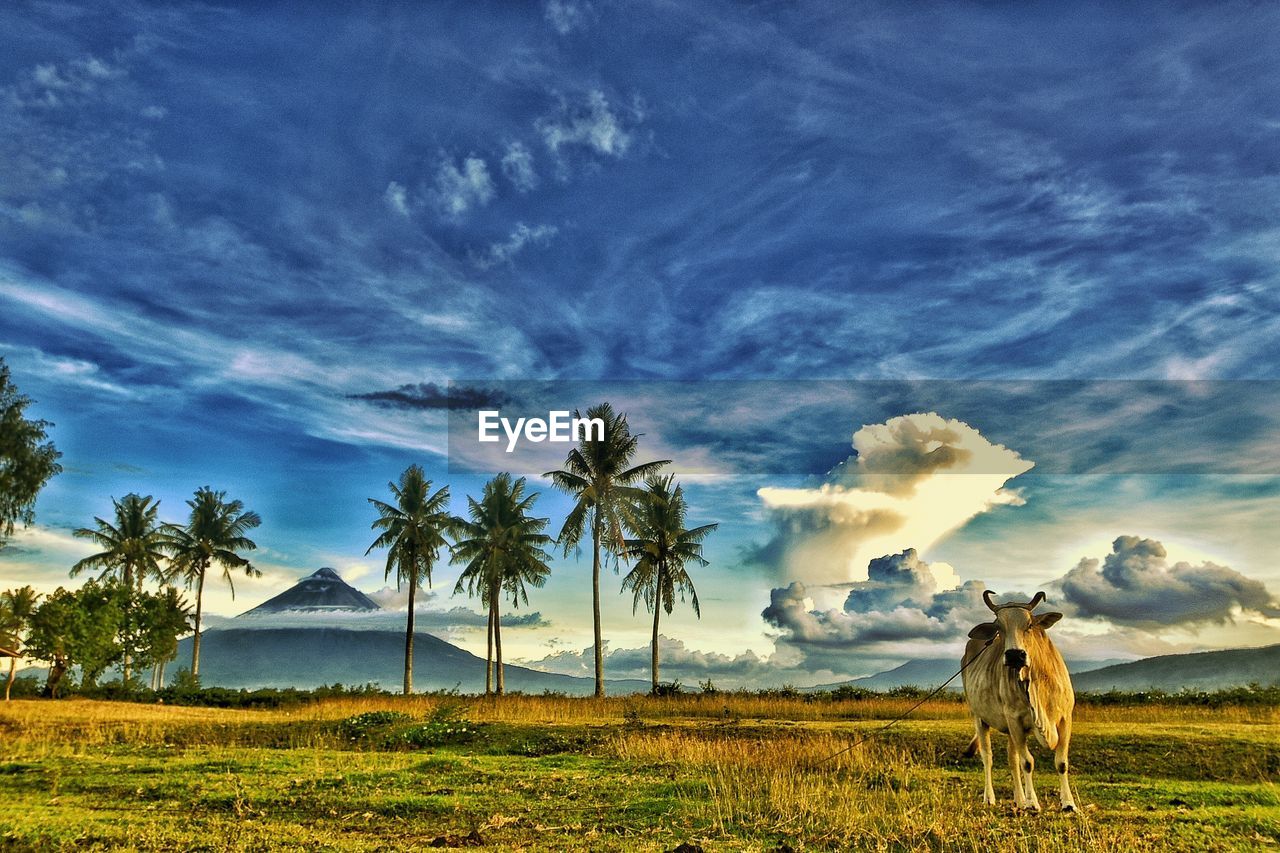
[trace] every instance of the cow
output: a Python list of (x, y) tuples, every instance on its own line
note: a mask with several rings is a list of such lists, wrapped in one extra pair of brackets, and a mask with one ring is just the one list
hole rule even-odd
[(1045, 592), (1038, 592), (1029, 603), (994, 604), (991, 590), (984, 590), (983, 600), (994, 615), (993, 621), (976, 626), (970, 632), (962, 662), (963, 691), (973, 717), (976, 736), (969, 748), (980, 752), (985, 774), (984, 802), (993, 806), (996, 802), (992, 782), (992, 750), (990, 732), (993, 728), (1008, 735), (1008, 755), (1013, 778), (1014, 802), (1019, 809), (1041, 810), (1033, 783), (1034, 759), (1027, 745), (1031, 734), (1043, 745), (1054, 752), (1054, 764), (1060, 778), (1061, 807), (1065, 813), (1077, 810), (1068, 780), (1068, 753), (1075, 696), (1064, 661), (1045, 631), (1063, 616), (1056, 612), (1033, 614), (1034, 609), (1045, 599)]

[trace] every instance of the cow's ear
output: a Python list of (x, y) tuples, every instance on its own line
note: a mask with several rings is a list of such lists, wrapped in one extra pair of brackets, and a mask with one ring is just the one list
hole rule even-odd
[(976, 626), (968, 633), (969, 638), (981, 640), (990, 640), (997, 636), (999, 632), (998, 626), (994, 623), (984, 623)]
[(1033, 626), (1043, 629), (1047, 629), (1058, 622), (1064, 616), (1059, 612), (1046, 612), (1036, 616), (1033, 621)]

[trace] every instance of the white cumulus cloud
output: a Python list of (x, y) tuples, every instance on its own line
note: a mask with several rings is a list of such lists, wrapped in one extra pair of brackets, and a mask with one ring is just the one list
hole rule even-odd
[(872, 559), (914, 548), (922, 552), (974, 517), (998, 505), (1021, 503), (1016, 493), (1004, 489), (1009, 480), (1031, 469), (1035, 464), (1002, 445), (991, 443), (970, 425), (932, 413), (914, 413), (860, 428), (853, 436), (854, 455), (817, 488), (761, 488), (758, 493), (767, 508), (773, 511), (778, 525), (774, 540), (760, 550), (782, 577), (817, 585), (867, 580), (867, 566)]

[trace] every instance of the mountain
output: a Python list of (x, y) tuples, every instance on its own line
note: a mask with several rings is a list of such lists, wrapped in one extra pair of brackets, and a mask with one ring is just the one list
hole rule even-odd
[[(943, 683), (959, 670), (959, 661), (950, 658), (913, 660), (887, 671), (846, 681), (805, 688), (803, 692), (829, 691), (844, 686), (880, 691), (906, 686), (932, 688)], [(1066, 662), (1074, 684), (1080, 674), (1118, 663), (1114, 660), (1094, 661), (1070, 661)], [(960, 690), (960, 679), (956, 678), (947, 688)]]
[[(308, 688), (338, 683), (355, 686), (372, 682), (395, 691), (403, 682), (404, 634), (382, 630), (312, 627), (236, 628), (213, 629), (202, 633), (200, 675), (202, 685), (236, 688), (291, 687)], [(469, 694), (484, 691), (485, 660), (428, 633), (415, 633), (414, 684), (417, 691), (458, 689)], [(539, 693), (549, 690), (575, 695), (590, 695), (594, 689), (593, 679), (537, 671), (508, 663), (504, 668), (506, 690)], [(606, 682), (612, 693), (648, 692), (650, 682), (636, 679)], [(190, 637), (180, 641), (177, 664), (190, 663)]]
[(1105, 691), (1109, 690), (1134, 691), (1158, 689), (1170, 692), (1186, 689), (1210, 691), (1229, 687), (1244, 686), (1255, 682), (1266, 686), (1280, 683), (1280, 644), (1271, 646), (1153, 657), (1098, 669), (1073, 678), (1075, 689), (1082, 691)]
[(373, 600), (344, 581), (333, 568), (324, 567), (301, 579), (296, 585), (235, 618), (273, 614), (289, 611), (318, 612), (375, 611), (381, 609)]

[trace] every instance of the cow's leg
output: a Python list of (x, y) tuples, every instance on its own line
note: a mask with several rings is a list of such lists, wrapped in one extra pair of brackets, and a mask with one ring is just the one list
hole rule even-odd
[(1060, 779), (1060, 795), (1061, 805), (1064, 812), (1075, 812), (1076, 808), (1068, 777), (1069, 765), (1068, 755), (1071, 726), (1071, 719), (1067, 715), (1058, 724), (1057, 729), (1059, 737), (1055, 752), (1055, 767)]
[(990, 732), (990, 727), (979, 718), (975, 716), (974, 721), (978, 749), (984, 768), (984, 802), (988, 805), (994, 805), (996, 802), (993, 785), (992, 774), (993, 759)]
[(1015, 805), (1018, 809), (1026, 808), (1026, 800), (1021, 768), (1020, 751), (1015, 742), (1015, 729), (1010, 727), (1007, 748), (1008, 759), (1013, 781), (1013, 790)]
[(1027, 742), (1027, 732), (1017, 725), (1011, 725), (1009, 733), (1010, 746), (1009, 751), (1010, 763), (1014, 770), (1014, 783), (1019, 807), (1039, 812), (1040, 806), (1034, 790), (1033, 777), (1034, 759), (1030, 752)]

